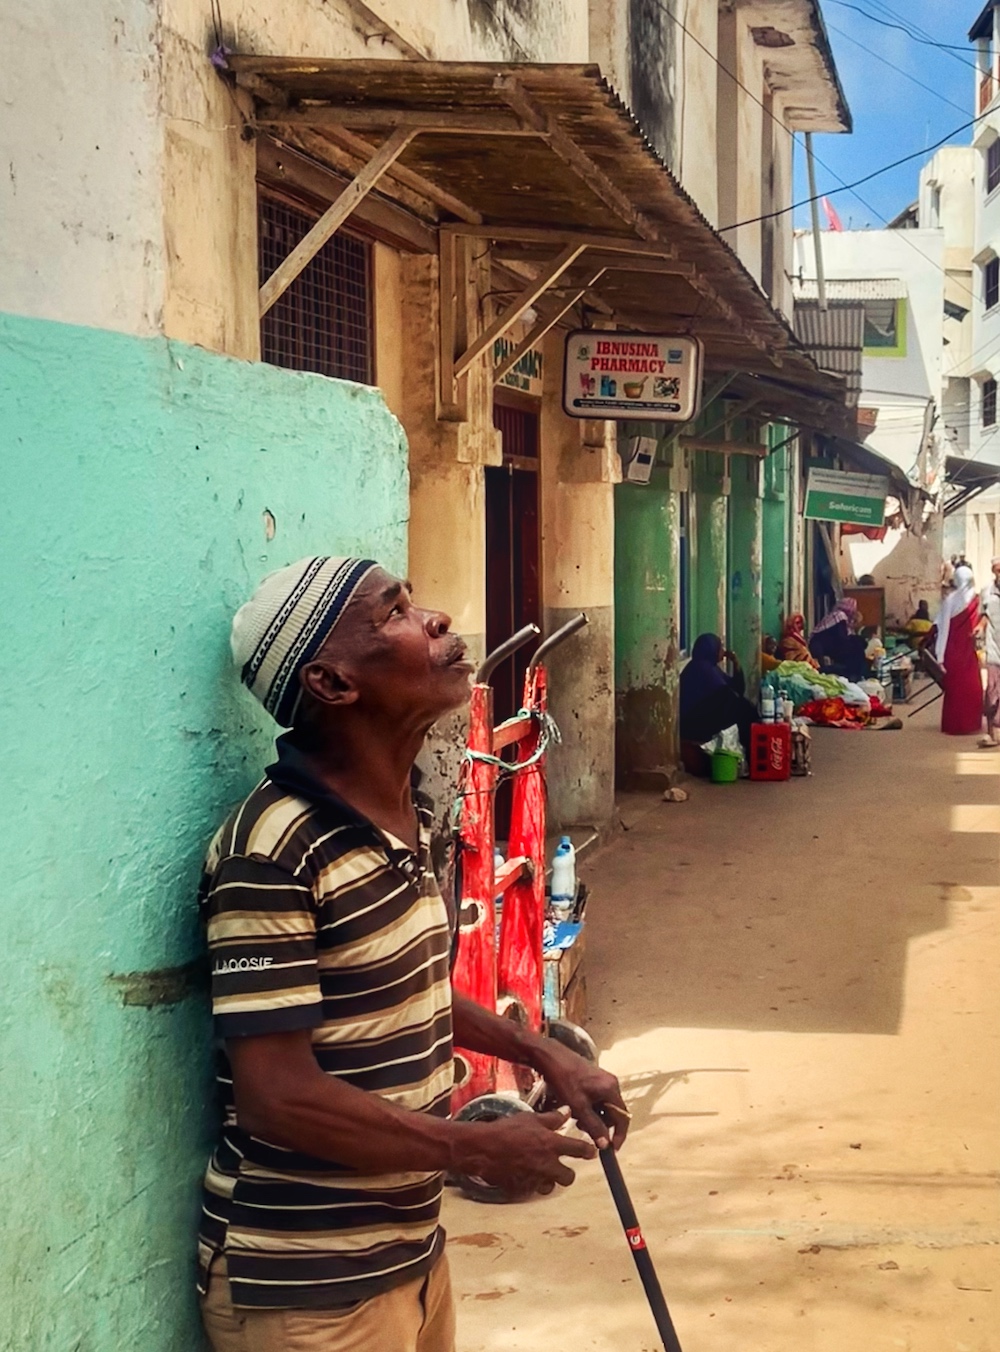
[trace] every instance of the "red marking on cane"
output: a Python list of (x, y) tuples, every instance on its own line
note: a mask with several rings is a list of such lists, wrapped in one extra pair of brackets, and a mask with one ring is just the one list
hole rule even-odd
[(625, 1231), (629, 1243), (632, 1250), (644, 1250), (646, 1246), (645, 1240), (640, 1227), (636, 1227)]

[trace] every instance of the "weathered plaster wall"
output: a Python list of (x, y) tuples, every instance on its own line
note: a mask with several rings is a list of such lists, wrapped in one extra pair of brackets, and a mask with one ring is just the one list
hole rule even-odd
[(615, 679), (616, 701), (616, 772), (620, 782), (666, 777), (677, 762), (676, 722), (678, 667), (678, 630), (677, 619), (679, 496), (670, 490), (668, 469), (655, 466), (649, 485), (622, 483), (615, 490)]
[[(273, 727), (237, 682), (227, 648), (230, 616), (264, 573), (308, 552), (370, 552), (397, 568), (406, 566), (407, 456), (401, 429), (375, 390), (216, 357), (180, 344), (7, 317), (0, 319), (0, 418), (5, 432), (4, 507), (15, 528), (4, 533), (2, 572), (10, 580), (5, 617), (13, 666), (3, 702), (5, 837), (16, 861), (0, 901), (7, 965), (0, 1025), (0, 1210), (5, 1220), (0, 1262), (0, 1346), (7, 1352), (62, 1348), (85, 1352), (193, 1352), (199, 1345), (192, 1289), (193, 1230), (210, 1117), (208, 1021), (196, 962), (200, 949), (193, 901), (201, 853), (220, 816), (251, 786), (270, 756)], [(277, 533), (266, 540), (264, 510), (273, 514)]]
[(162, 168), (162, 130), (159, 124), (158, 0), (97, 0), (84, 6), (42, 4), (4, 7), (0, 44), (4, 51), (4, 110), (0, 128), (0, 295), (6, 311), (66, 322), (106, 327), (137, 334), (156, 332), (163, 303), (163, 230), (159, 197)]
[(562, 338), (552, 334), (546, 341), (544, 357), (544, 399), (541, 418), (541, 588), (545, 633), (551, 633), (582, 610), (586, 612), (591, 624), (554, 652), (549, 662), (550, 707), (564, 738), (549, 758), (548, 793), (553, 823), (603, 825), (610, 821), (614, 810), (614, 533), (614, 482), (621, 476), (613, 425), (568, 419), (561, 410)]

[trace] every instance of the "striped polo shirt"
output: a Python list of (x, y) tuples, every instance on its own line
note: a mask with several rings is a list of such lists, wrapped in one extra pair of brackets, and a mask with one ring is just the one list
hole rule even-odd
[[(212, 1003), (220, 1040), (309, 1028), (315, 1057), (323, 1071), (411, 1110), (447, 1117), (453, 1080), (452, 1001), (449, 967), (452, 924), (430, 864), (431, 803), (414, 789), (420, 836), (416, 855), (313, 779), (295, 747), (283, 736), (277, 764), (221, 828), (209, 849), (200, 895), (212, 969)], [(199, 1245), (200, 1289), (204, 1290), (213, 1256), (225, 1253), (233, 1301), (237, 1306), (330, 1308), (352, 1304), (424, 1275), (438, 1258), (444, 1239), (439, 1223), (442, 1175), (420, 1172), (363, 1176), (347, 1165), (280, 1147), (247, 1133), (237, 1122), (229, 1063), (220, 1049), (219, 1084), (225, 1109), (221, 1139), (205, 1174)]]

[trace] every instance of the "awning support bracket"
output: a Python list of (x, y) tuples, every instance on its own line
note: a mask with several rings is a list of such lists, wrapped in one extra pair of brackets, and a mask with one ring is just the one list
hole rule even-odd
[(585, 251), (586, 245), (574, 244), (568, 246), (526, 286), (500, 316), (484, 330), (454, 362), (453, 378), (460, 378), (469, 370), (475, 360), (514, 324), (533, 304), (580, 256)]
[(418, 133), (413, 129), (398, 129), (391, 134), (357, 175), (263, 284), (259, 292), (259, 312), (262, 318), (283, 294), (406, 148)]
[(494, 370), (494, 383), (499, 385), (526, 353), (558, 323), (586, 294), (588, 288), (596, 283), (606, 270), (602, 267), (594, 273), (586, 284), (564, 296), (557, 305), (547, 310), (537, 321), (522, 340)]

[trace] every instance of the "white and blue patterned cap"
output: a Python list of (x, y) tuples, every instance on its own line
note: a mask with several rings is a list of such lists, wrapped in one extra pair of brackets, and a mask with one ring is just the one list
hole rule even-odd
[(283, 728), (292, 726), (302, 692), (298, 677), (303, 666), (314, 659), (364, 578), (379, 565), (371, 559), (319, 556), (306, 558), (270, 574), (261, 581), (251, 599), (238, 610), (232, 623), (231, 648), (244, 683)]

